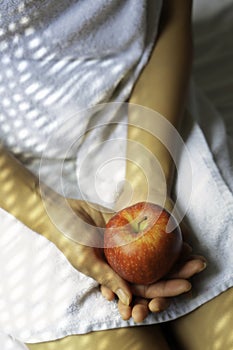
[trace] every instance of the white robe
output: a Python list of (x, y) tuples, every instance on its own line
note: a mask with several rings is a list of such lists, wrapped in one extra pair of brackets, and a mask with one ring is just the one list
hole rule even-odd
[[(104, 114), (96, 120), (92, 113), (82, 111), (101, 103), (126, 101), (137, 77), (147, 61), (156, 37), (162, 1), (130, 0), (103, 0), (100, 5), (94, 0), (58, 2), (54, 0), (37, 1), (1, 1), (0, 8), (0, 48), (1, 52), (0, 91), (0, 138), (29, 168), (55, 189), (68, 196), (81, 197), (111, 205), (115, 198), (115, 190), (124, 177), (124, 162), (125, 152), (124, 143), (118, 139), (124, 139), (126, 115)], [(60, 338), (70, 334), (81, 334), (96, 330), (129, 326), (136, 326), (132, 320), (123, 321), (119, 315), (116, 303), (106, 301), (100, 293), (96, 282), (75, 270), (57, 248), (43, 237), (30, 230), (5, 211), (0, 210), (1, 225), (0, 246), (1, 285), (0, 290), (0, 329), (2, 337), (15, 348), (22, 346), (18, 342), (38, 342)], [(181, 154), (175, 191), (179, 198), (179, 206), (186, 214), (188, 222), (193, 231), (192, 242), (195, 251), (206, 256), (209, 263), (207, 270), (193, 279), (194, 294), (192, 300), (184, 297), (175, 298), (167, 310), (159, 314), (149, 315), (143, 324), (150, 324), (174, 319), (188, 313), (228, 288), (232, 286), (232, 218), (233, 206), (232, 187), (232, 171), (223, 120), (203, 94), (192, 85), (188, 108), (194, 120), (185, 122), (184, 138), (192, 171), (191, 193), (189, 185), (190, 173), (187, 169), (186, 152)], [(70, 119), (77, 128), (67, 128)], [(77, 176), (81, 175), (81, 188), (77, 185)], [(86, 133), (94, 124), (94, 132)], [(61, 164), (63, 173), (60, 187)], [(111, 122), (116, 123), (114, 128), (109, 127)], [(114, 159), (110, 167), (104, 166)], [(92, 167), (87, 160), (93, 159)], [(58, 175), (51, 178), (51, 172)], [(189, 206), (187, 211), (187, 190)], [(106, 125), (100, 128), (98, 123)]]

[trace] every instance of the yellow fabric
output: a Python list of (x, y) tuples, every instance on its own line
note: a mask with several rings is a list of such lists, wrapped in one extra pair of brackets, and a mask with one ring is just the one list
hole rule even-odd
[[(233, 288), (232, 288), (202, 306), (191, 313), (167, 324), (171, 331), (176, 342), (174, 345), (176, 350), (181, 350), (185, 349), (192, 350), (233, 350), (233, 314), (232, 310), (233, 300)], [(151, 325), (149, 326), (142, 326), (95, 332), (83, 335), (68, 336), (60, 340), (35, 344), (27, 344), (30, 350), (102, 350), (127, 350), (131, 349), (136, 350), (167, 350), (171, 349), (166, 341), (166, 336), (161, 329), (159, 325)], [(169, 342), (171, 340), (169, 331)]]
[(69, 336), (60, 340), (50, 342), (35, 344), (27, 344), (30, 350), (110, 350), (127, 350), (131, 349), (136, 350), (162, 350), (170, 350), (162, 334), (158, 325), (153, 326), (142, 326), (118, 329), (96, 332), (89, 333), (85, 335), (81, 335)]
[(233, 288), (228, 290), (189, 314), (179, 319), (172, 323), (172, 328), (176, 337), (180, 341), (181, 349), (196, 350), (233, 350)]

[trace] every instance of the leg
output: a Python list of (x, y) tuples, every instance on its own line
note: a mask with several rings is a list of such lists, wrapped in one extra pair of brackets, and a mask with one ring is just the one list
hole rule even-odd
[(198, 350), (202, 349), (209, 350), (233, 350), (233, 335), (232, 331), (233, 327), (233, 315), (232, 311), (233, 299), (233, 287), (191, 313), (172, 322), (170, 324), (173, 333), (179, 343), (181, 349)]
[(34, 344), (26, 344), (30, 350), (85, 350), (93, 349), (98, 350), (127, 350), (131, 349), (136, 350), (168, 350), (170, 349), (158, 325), (153, 325), (149, 326), (140, 326), (117, 329), (89, 333), (84, 335), (79, 335), (69, 336), (59, 340), (49, 342)]

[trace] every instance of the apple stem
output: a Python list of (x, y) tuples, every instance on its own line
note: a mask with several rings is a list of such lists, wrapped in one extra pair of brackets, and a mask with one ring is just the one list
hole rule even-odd
[(141, 223), (145, 221), (146, 219), (147, 221), (147, 216), (144, 216), (141, 221), (138, 222), (138, 232), (140, 232), (140, 227)]

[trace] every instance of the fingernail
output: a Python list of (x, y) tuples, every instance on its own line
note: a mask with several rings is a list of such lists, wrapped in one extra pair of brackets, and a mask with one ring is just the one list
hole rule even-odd
[(130, 300), (128, 296), (129, 295), (126, 295), (124, 291), (121, 289), (117, 289), (116, 293), (118, 297), (121, 301), (123, 303), (128, 306), (129, 306), (130, 302)]
[(165, 308), (164, 309), (158, 306), (155, 306), (151, 311), (155, 313), (159, 313), (163, 311)]
[(191, 283), (188, 283), (185, 289), (186, 294), (187, 292), (191, 292), (189, 291), (193, 288), (192, 287)]
[(206, 270), (207, 265), (206, 261), (205, 263), (204, 261), (201, 267), (198, 272), (202, 272), (205, 268)]

